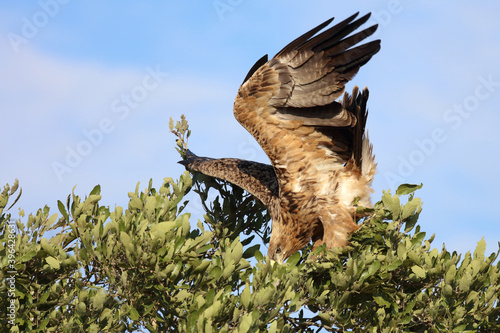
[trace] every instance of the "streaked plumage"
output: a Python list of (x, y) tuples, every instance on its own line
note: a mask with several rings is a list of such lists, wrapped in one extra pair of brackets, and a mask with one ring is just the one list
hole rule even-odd
[[(252, 68), (239, 89), (234, 105), (234, 114), (237, 120), (253, 135), (270, 159), (272, 166), (254, 162), (235, 159), (211, 159), (191, 155), (182, 162), (188, 169), (230, 181), (251, 193), (268, 207), (272, 220), (272, 232), (268, 252), (269, 258), (281, 262), (313, 240), (315, 246), (326, 243), (327, 248), (345, 246), (348, 242), (348, 235), (359, 228), (355, 221), (353, 204), (356, 199), (363, 206), (370, 206), (371, 183), (376, 167), (371, 145), (365, 132), (368, 92), (366, 88), (361, 91), (355, 86), (351, 96), (344, 92), (345, 85), (380, 48), (380, 40), (354, 46), (376, 31), (376, 25), (354, 34), (350, 34), (369, 19), (369, 14), (357, 19), (355, 15), (320, 33), (333, 19), (328, 20), (290, 43), (268, 62), (266, 56), (260, 59)], [(343, 94), (342, 102), (335, 101)]]

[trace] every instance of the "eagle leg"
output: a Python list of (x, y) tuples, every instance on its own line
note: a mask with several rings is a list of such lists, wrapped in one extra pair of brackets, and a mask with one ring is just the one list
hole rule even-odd
[(312, 239), (313, 243), (313, 250), (320, 245), (325, 244), (327, 249), (338, 247), (343, 248), (349, 244), (349, 235), (359, 229), (359, 226), (355, 223), (354, 219), (346, 209), (339, 208), (333, 213), (330, 211), (323, 212), (321, 215), (321, 223), (314, 235)]

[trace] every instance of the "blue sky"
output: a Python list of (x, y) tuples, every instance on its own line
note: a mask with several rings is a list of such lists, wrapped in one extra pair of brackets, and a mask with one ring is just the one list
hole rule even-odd
[[(484, 235), (490, 252), (496, 251), (500, 233), (496, 197), (500, 183), (500, 139), (498, 106), (500, 102), (500, 20), (500, 4), (492, 2), (478, 4), (467, 1), (418, 1), (405, 0), (341, 2), (323, 1), (275, 1), (221, 0), (201, 2), (163, 1), (94, 1), (42, 0), (0, 3), (0, 106), (2, 117), (3, 162), (0, 167), (0, 182), (12, 184), (17, 177), (23, 189), (23, 196), (16, 206), (30, 213), (47, 204), (56, 212), (56, 200), (64, 201), (76, 184), (76, 194), (85, 195), (97, 184), (102, 186), (103, 204), (127, 206), (127, 194), (140, 181), (144, 189), (151, 177), (157, 187), (165, 177), (177, 177), (184, 169), (176, 163), (179, 158), (174, 148), (174, 137), (168, 132), (168, 120), (185, 114), (191, 126), (190, 148), (199, 155), (218, 157), (236, 157), (267, 162), (266, 157), (252, 138), (235, 120), (232, 113), (232, 104), (239, 85), (254, 62), (267, 52), (271, 56), (296, 37), (334, 15), (338, 22), (355, 12), (374, 13), (369, 22), (380, 24), (376, 37), (382, 39), (382, 49), (360, 72), (347, 87), (349, 91), (354, 84), (370, 89), (368, 128), (378, 163), (373, 200), (379, 200), (383, 190), (395, 189), (400, 182), (423, 183), (425, 187), (417, 193), (425, 203), (419, 224), (429, 234), (436, 233), (435, 247), (441, 248), (443, 242), (449, 250), (465, 251), (473, 249)], [(193, 201), (191, 210), (196, 218), (202, 215), (200, 205)]]

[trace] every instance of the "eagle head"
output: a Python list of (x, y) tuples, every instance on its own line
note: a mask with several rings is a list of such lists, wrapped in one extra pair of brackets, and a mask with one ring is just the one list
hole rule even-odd
[(282, 263), (292, 254), (288, 254), (289, 251), (285, 252), (286, 250), (285, 245), (280, 242), (270, 242), (268, 250), (268, 255), (271, 262), (271, 263), (275, 262)]
[(268, 256), (270, 260), (282, 263), (289, 257), (293, 254), (307, 245), (310, 241), (310, 237), (308, 237), (303, 234), (298, 234), (288, 230), (287, 226), (280, 223), (274, 223), (274, 221), (272, 226), (273, 230), (269, 244), (268, 251)]

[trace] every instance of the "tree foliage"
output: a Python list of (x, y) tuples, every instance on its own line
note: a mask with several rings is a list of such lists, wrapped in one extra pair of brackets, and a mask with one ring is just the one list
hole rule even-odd
[[(361, 228), (352, 237), (350, 246), (341, 250), (317, 249), (314, 253), (308, 248), (294, 255), (284, 264), (270, 263), (252, 238), (256, 233), (266, 243), (269, 234), (266, 210), (246, 193), (223, 182), (194, 175), (196, 183), (186, 171), (177, 181), (167, 177), (158, 189), (151, 183), (142, 191), (139, 185), (130, 194), (127, 208), (100, 206), (100, 187), (96, 186), (84, 199), (73, 193), (63, 202), (58, 202), (58, 214), (51, 212), (47, 206), (28, 216), (26, 221), (14, 220), (6, 208), (17, 192), (17, 186), (6, 185), (0, 196), (0, 294), (0, 331), (45, 332), (87, 332), (178, 331), (305, 332), (325, 329), (336, 332), (365, 330), (371, 332), (428, 332), (451, 331), (490, 332), (500, 330), (500, 264), (496, 261), (498, 253), (485, 256), (485, 241), (480, 240), (474, 253), (459, 254), (433, 248), (432, 241), (417, 225), (422, 203), (413, 193), (419, 186), (402, 184), (393, 195), (386, 191), (372, 209), (359, 208), (359, 213), (367, 215)], [(206, 216), (194, 226), (186, 209), (185, 196), (193, 187), (205, 203)], [(182, 154), (189, 133), (186, 122), (171, 126), (178, 136), (179, 149)], [(211, 189), (220, 195), (211, 204), (205, 201)]]

